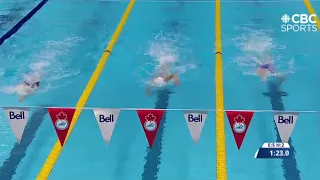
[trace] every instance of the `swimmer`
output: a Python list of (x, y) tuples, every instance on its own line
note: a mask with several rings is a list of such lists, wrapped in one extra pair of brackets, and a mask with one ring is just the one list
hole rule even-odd
[(25, 78), (22, 82), (18, 87), (18, 88), (22, 90), (22, 93), (20, 94), (19, 101), (22, 102), (25, 98), (25, 97), (30, 95), (34, 92), (38, 90), (40, 86), (40, 74), (37, 73), (32, 76), (25, 76)]
[(275, 77), (279, 78), (280, 82), (281, 85), (285, 79), (285, 77), (278, 74), (277, 75), (273, 64), (271, 63), (265, 63), (267, 64), (263, 64), (258, 67), (258, 75), (261, 77), (262, 81), (267, 81), (268, 75), (269, 74), (270, 74)]
[(147, 86), (146, 91), (147, 96), (148, 96), (150, 95), (151, 87), (157, 86), (155, 87), (161, 87), (167, 85), (172, 79), (177, 86), (181, 83), (180, 82), (179, 79), (178, 74), (170, 74), (168, 68), (168, 64), (164, 64), (159, 68), (159, 72), (157, 76), (151, 81), (149, 86)]
[(272, 73), (271, 74), (275, 73), (274, 69), (271, 63), (266, 63), (268, 64), (263, 64), (259, 66), (258, 70), (258, 74), (264, 82), (265, 80), (266, 82), (267, 78), (268, 73)]

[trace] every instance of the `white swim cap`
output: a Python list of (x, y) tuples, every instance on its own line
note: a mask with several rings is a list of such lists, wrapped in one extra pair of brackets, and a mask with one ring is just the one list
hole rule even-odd
[(160, 87), (165, 85), (166, 83), (163, 77), (159, 77), (155, 79), (154, 78), (153, 85), (153, 86), (157, 86)]

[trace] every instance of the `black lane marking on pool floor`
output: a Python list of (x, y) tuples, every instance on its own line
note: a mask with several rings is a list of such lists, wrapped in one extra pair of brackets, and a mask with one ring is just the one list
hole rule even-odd
[[(20, 144), (16, 143), (10, 153), (10, 156), (5, 160), (3, 164), (0, 168), (0, 179), (3, 180), (11, 180), (16, 171), (17, 168), (22, 159), (25, 157), (28, 146), (31, 144), (34, 138), (37, 131), (41, 125), (47, 113), (47, 109), (37, 109), (31, 116), (25, 128), (22, 140)], [(43, 107), (52, 107), (47, 105)]]
[(45, 4), (49, 1), (47, 0), (43, 0), (25, 16), (13, 27), (5, 34), (0, 38), (0, 44), (1, 46), (4, 42), (4, 41), (8, 39), (14, 34), (29, 20), (35, 15), (35, 13), (39, 11), (44, 5)]
[[(164, 132), (164, 130), (166, 122), (166, 111), (161, 122), (155, 139), (152, 148), (147, 147), (147, 154), (145, 158), (146, 162), (144, 166), (144, 170), (141, 176), (143, 180), (156, 180), (158, 175), (159, 169), (161, 163), (162, 145), (162, 140)], [(169, 101), (169, 97), (172, 92), (171, 92), (167, 89), (163, 89), (158, 92), (157, 100), (155, 108), (158, 109), (167, 109)]]
[[(297, 162), (295, 156), (295, 148), (292, 144), (292, 139), (290, 138), (288, 143), (293, 150), (293, 154), (292, 158), (284, 159), (282, 161), (282, 165), (284, 174), (283, 174), (285, 179), (288, 180), (301, 180), (300, 171), (297, 166)], [(282, 97), (287, 96), (289, 95), (287, 93), (280, 90), (280, 85), (282, 84), (273, 82), (268, 84), (269, 86), (269, 92), (267, 93), (263, 93), (263, 95), (269, 97), (271, 102), (272, 109), (278, 111), (284, 111), (285, 109)], [(274, 122), (274, 127), (277, 133), (277, 142), (281, 142), (280, 136), (277, 129), (276, 125)]]

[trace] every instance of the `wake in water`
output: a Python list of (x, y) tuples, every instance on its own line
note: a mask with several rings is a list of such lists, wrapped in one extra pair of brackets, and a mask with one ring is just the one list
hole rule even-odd
[(266, 74), (267, 78), (269, 77), (282, 76), (289, 74), (295, 73), (294, 62), (294, 58), (283, 57), (282, 55), (286, 48), (284, 45), (279, 44), (273, 39), (272, 34), (270, 30), (252, 25), (247, 25), (245, 26), (236, 27), (236, 31), (241, 33), (241, 35), (232, 39), (232, 43), (241, 51), (240, 55), (233, 58), (233, 62), (236, 63), (240, 71), (245, 75), (257, 76), (259, 75), (258, 70), (265, 65), (272, 65), (276, 72)]
[(172, 84), (172, 82), (177, 82), (177, 78), (175, 76), (179, 76), (185, 73), (190, 70), (197, 68), (198, 66), (197, 64), (193, 63), (185, 57), (180, 57), (179, 54), (182, 48), (176, 40), (175, 35), (169, 34), (166, 35), (162, 32), (161, 32), (155, 36), (154, 40), (150, 42), (150, 46), (148, 50), (144, 55), (149, 55), (152, 59), (151, 61), (144, 62), (134, 74), (143, 85), (143, 86), (152, 84), (152, 82), (163, 74), (167, 75), (164, 77), (170, 76), (174, 76), (171, 78), (175, 81), (169, 81), (168, 83), (156, 83), (151, 86), (161, 87)]
[[(11, 63), (19, 60), (19, 63), (7, 64), (4, 66), (7, 68), (1, 68), (0, 71), (0, 92), (8, 94), (15, 94), (21, 97), (29, 95), (35, 92), (41, 93), (42, 92), (48, 92), (49, 90), (62, 87), (63, 85), (67, 85), (69, 82), (80, 74), (80, 69), (71, 68), (66, 68), (70, 61), (65, 56), (68, 52), (68, 50), (76, 44), (81, 39), (77, 38), (69, 38), (62, 41), (51, 41), (47, 42), (39, 48), (41, 49), (41, 52), (27, 59), (21, 59), (14, 56), (9, 56), (4, 57), (5, 53), (1, 54), (0, 57)], [(34, 88), (33, 83), (37, 83), (40, 85), (36, 88)], [(17, 52), (17, 56), (19, 56), (19, 52)]]
[(23, 101), (25, 97), (34, 93), (40, 88), (40, 83), (43, 76), (45, 67), (46, 67), (50, 64), (47, 62), (38, 62), (37, 64), (33, 64), (29, 67), (32, 69), (30, 73), (28, 74), (23, 74), (23, 79), (19, 84), (12, 86), (7, 86), (2, 88), (2, 91), (9, 94), (16, 94), (20, 96), (19, 99), (19, 101)]

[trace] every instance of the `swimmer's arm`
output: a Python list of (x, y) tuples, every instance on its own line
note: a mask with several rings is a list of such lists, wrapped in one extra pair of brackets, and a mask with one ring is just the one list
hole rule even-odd
[(151, 87), (149, 84), (146, 89), (146, 95), (149, 96), (150, 95)]
[[(19, 97), (19, 102), (25, 101), (24, 100), (24, 99), (32, 94), (34, 92), (29, 92), (28, 94), (22, 95)], [(32, 90), (36, 90), (39, 88), (36, 88)]]
[(20, 102), (24, 101), (25, 97), (26, 96), (20, 96), (19, 98), (19, 102)]
[(267, 77), (266, 79), (266, 75), (263, 69), (262, 68), (258, 68), (258, 74), (263, 81), (266, 81)]

